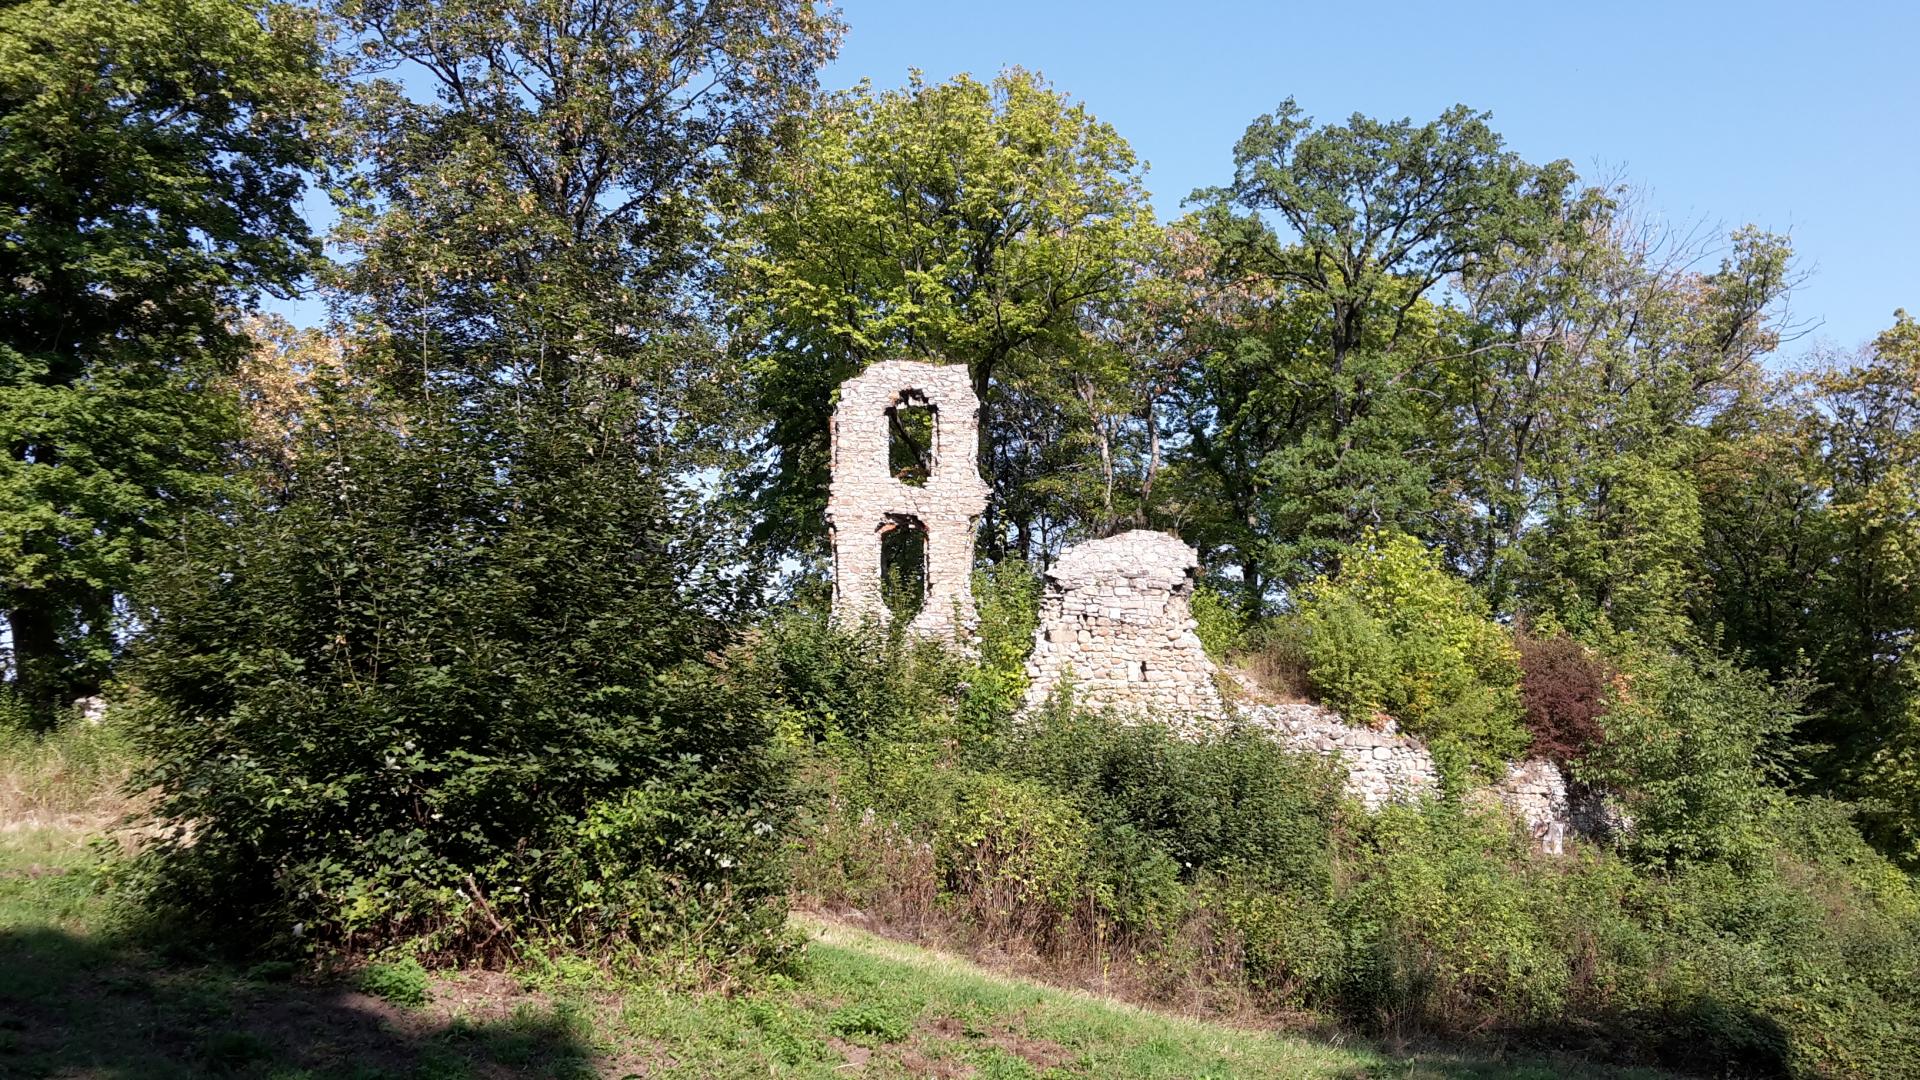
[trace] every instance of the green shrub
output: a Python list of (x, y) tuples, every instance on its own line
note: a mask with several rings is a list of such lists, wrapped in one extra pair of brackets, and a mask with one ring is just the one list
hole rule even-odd
[(418, 960), (411, 956), (396, 961), (370, 963), (362, 971), (358, 980), (359, 988), (366, 993), (394, 1004), (411, 1006), (424, 1005), (428, 999), (428, 974)]
[(1190, 603), (1192, 613), (1196, 621), (1196, 633), (1207, 653), (1216, 663), (1226, 663), (1230, 657), (1246, 647), (1255, 630), (1254, 624), (1237, 604), (1207, 584), (1194, 589)]
[(1298, 606), (1306, 630), (1309, 673), (1324, 702), (1361, 723), (1380, 710), (1391, 714), (1407, 732), (1424, 737), (1440, 755), (1449, 752), (1488, 771), (1523, 751), (1529, 740), (1520, 720), (1518, 657), (1509, 631), (1491, 619), (1485, 601), (1465, 582), (1445, 572), (1437, 557), (1411, 536), (1368, 532), (1365, 542), (1350, 553), (1338, 576), (1309, 583)]
[(1140, 944), (1163, 941), (1192, 909), (1192, 899), (1181, 864), (1168, 853), (1162, 843), (1147, 832), (1129, 823), (1105, 823), (1095, 830), (1088, 871), (1094, 895), (1099, 899), (1100, 913), (1116, 929)]
[(1330, 586), (1308, 594), (1301, 614), (1309, 676), (1319, 700), (1356, 724), (1365, 725), (1398, 696), (1402, 657), (1385, 623), (1373, 615), (1359, 598)]
[(1004, 732), (1023, 703), (1028, 684), (1024, 665), (1031, 651), (1038, 620), (1040, 581), (1023, 561), (1011, 560), (974, 572), (973, 587), (979, 618), (976, 659), (964, 675), (966, 689), (957, 711), (962, 728), (982, 740), (994, 738)]
[(697, 507), (669, 497), (667, 482), (598, 439), (598, 425), (477, 399), (462, 406), (499, 414), (410, 417), (404, 438), (386, 429), (349, 429), (301, 470), (280, 504), (250, 504), (187, 524), (157, 573), (152, 623), (139, 649), (136, 742), (150, 761), (135, 783), (156, 787), (158, 838), (143, 850), (131, 876), (136, 898), (184, 927), (214, 927), (234, 947), (343, 947), (359, 951), (416, 939), (438, 954), (499, 954), (529, 936), (613, 949), (690, 939), (714, 963), (751, 958), (784, 941), (780, 838), (789, 802), (773, 767), (760, 688), (728, 677), (711, 659), (726, 643), (734, 586), (708, 570), (728, 563)]
[(1453, 804), (1433, 803), (1421, 808), (1390, 807), (1369, 822), (1369, 843), (1360, 849), (1353, 881), (1337, 900), (1335, 917), (1344, 927), (1351, 952), (1339, 996), (1345, 1011), (1389, 1031), (1465, 1032), (1493, 1020), (1514, 1024), (1537, 1022), (1561, 1013), (1568, 993), (1569, 961), (1557, 942), (1550, 895), (1523, 870), (1525, 852), (1503, 817), (1465, 812)]
[(1195, 906), (1216, 906), (1224, 915), (1225, 926), (1238, 946), (1238, 961), (1249, 985), (1278, 1004), (1294, 1007), (1335, 1005), (1347, 961), (1348, 944), (1326, 896), (1229, 879), (1212, 882)]
[(1086, 815), (1105, 826), (1126, 826), (1153, 840), (1187, 871), (1232, 870), (1256, 879), (1310, 889), (1323, 888), (1328, 876), (1333, 824), (1341, 800), (1341, 780), (1322, 760), (1291, 752), (1257, 732), (1237, 730), (1209, 738), (1182, 739), (1158, 724), (1125, 724), (1096, 714), (1056, 712), (1037, 717), (1019, 734), (1007, 755), (1008, 768), (1067, 795)]
[(1893, 1076), (1920, 1073), (1920, 949), (1920, 887), (1871, 849), (1852, 827), (1846, 806), (1798, 798), (1770, 809), (1760, 827), (1767, 856), (1743, 866), (1724, 862), (1689, 866), (1663, 879), (1651, 921), (1663, 940), (1658, 996), (1647, 1027), (1664, 1033), (1659, 1047), (1670, 1060), (1705, 1068), (1726, 1060), (1752, 1061), (1795, 1076)]
[(1069, 801), (1037, 784), (989, 774), (975, 776), (957, 790), (954, 811), (935, 836), (935, 852), (948, 890), (964, 906), (975, 925), (996, 936), (1018, 936), (1043, 941), (1071, 917), (1088, 892), (1092, 829), (1087, 820)]
[(1781, 756), (1785, 738), (1798, 723), (1805, 687), (1792, 681), (1776, 684), (1764, 674), (1699, 648), (1683, 654), (1646, 654), (1629, 663), (1628, 690), (1605, 717), (1605, 739), (1578, 768), (1578, 774), (1616, 793), (1634, 824), (1627, 842), (1639, 858), (1671, 866), (1707, 861), (1757, 859), (1768, 842), (1761, 826), (1780, 793), (1786, 763)]
[(736, 658), (744, 679), (763, 689), (798, 738), (816, 744), (843, 738), (859, 745), (920, 739), (959, 740), (972, 749), (986, 746), (1003, 733), (1025, 697), (1025, 666), (1037, 620), (1038, 582), (1022, 563), (1009, 562), (976, 572), (973, 584), (979, 621), (972, 659), (961, 659), (939, 642), (910, 635), (898, 621), (889, 627), (835, 625), (825, 602), (789, 602), (762, 621), (752, 647)]
[(939, 643), (908, 634), (901, 625), (849, 627), (835, 625), (825, 604), (791, 603), (764, 618), (752, 647), (736, 657), (737, 681), (750, 684), (797, 726), (797, 734), (808, 742), (897, 740), (916, 736), (929, 725), (944, 727), (959, 686), (960, 667)]

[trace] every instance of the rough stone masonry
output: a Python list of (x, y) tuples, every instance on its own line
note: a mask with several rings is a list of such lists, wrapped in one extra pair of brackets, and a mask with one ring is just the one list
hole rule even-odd
[[(883, 622), (889, 617), (882, 593), (882, 546), (885, 535), (901, 528), (924, 533), (924, 601), (909, 630), (956, 641), (970, 634), (976, 621), (971, 582), (975, 532), (990, 490), (977, 469), (979, 406), (965, 366), (898, 360), (876, 363), (843, 384), (831, 424), (831, 479), (827, 511), (834, 563), (834, 615), (838, 620)], [(899, 409), (924, 406), (931, 412), (931, 438), (925, 484), (910, 484), (890, 470), (890, 449)]]
[(1186, 722), (1222, 717), (1224, 709), (1211, 664), (1197, 635), (1190, 604), (1198, 558), (1194, 549), (1167, 533), (1135, 530), (1070, 547), (1046, 572), (1034, 645), (1028, 664), (1028, 707), (1040, 705), (1064, 683), (1070, 684), (1075, 704), (1157, 715)]

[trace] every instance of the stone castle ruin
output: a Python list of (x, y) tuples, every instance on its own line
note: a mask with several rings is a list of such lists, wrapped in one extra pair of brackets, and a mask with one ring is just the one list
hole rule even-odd
[(1029, 709), (1042, 704), (1064, 685), (1070, 685), (1076, 704), (1197, 719), (1219, 719), (1225, 712), (1212, 665), (1198, 637), (1189, 604), (1199, 563), (1194, 549), (1167, 533), (1135, 530), (1071, 547), (1046, 572), (1033, 651), (1027, 664)]
[[(1371, 809), (1437, 792), (1440, 778), (1426, 745), (1392, 726), (1357, 726), (1316, 705), (1229, 703), (1223, 698), (1221, 673), (1204, 652), (1190, 607), (1199, 557), (1193, 548), (1166, 532), (1135, 530), (1069, 547), (1047, 571), (1027, 674), (1026, 710), (1036, 709), (1065, 689), (1077, 704), (1163, 722), (1188, 738), (1240, 724), (1299, 751), (1325, 756), (1346, 771), (1349, 792)], [(965, 644), (977, 625), (971, 586), (975, 533), (990, 492), (977, 467), (979, 405), (965, 367), (898, 360), (876, 363), (842, 385), (830, 432), (832, 474), (827, 512), (834, 562), (834, 617), (846, 623), (883, 623), (905, 615), (909, 631)], [(1600, 829), (1581, 808), (1570, 808), (1567, 785), (1551, 761), (1512, 763), (1504, 779), (1475, 795), (1504, 805), (1549, 852), (1558, 854), (1565, 832)]]
[(834, 617), (847, 622), (887, 622), (892, 616), (883, 586), (892, 578), (897, 587), (911, 593), (909, 630), (958, 641), (970, 633), (976, 619), (971, 587), (975, 531), (989, 493), (977, 467), (979, 407), (966, 367), (899, 360), (876, 363), (843, 384), (830, 426), (831, 476), (827, 514), (834, 564)]

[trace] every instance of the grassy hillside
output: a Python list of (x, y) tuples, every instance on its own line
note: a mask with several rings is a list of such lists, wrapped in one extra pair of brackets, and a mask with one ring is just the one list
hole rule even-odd
[[(115, 940), (90, 874), (89, 834), (71, 827), (28, 827), (16, 819), (0, 836), (0, 1077), (168, 1078), (212, 1075), (277, 1078), (631, 1077), (1270, 1077), (1549, 1077), (1585, 1072), (1578, 1062), (1515, 1064), (1437, 1052), (1397, 1057), (1366, 1046), (1325, 1042), (1172, 1016), (995, 974), (952, 957), (821, 920), (796, 922), (811, 940), (795, 972), (749, 994), (682, 993), (580, 967), (536, 965), (512, 974), (475, 971), (425, 976), (426, 1001), (402, 1005), (361, 991), (350, 976), (311, 982), (276, 964), (236, 969), (159, 955)], [(389, 979), (388, 995), (405, 999), (406, 978)]]

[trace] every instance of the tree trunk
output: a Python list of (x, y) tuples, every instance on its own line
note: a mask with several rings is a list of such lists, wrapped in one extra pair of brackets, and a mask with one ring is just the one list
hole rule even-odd
[(40, 728), (50, 727), (66, 695), (62, 673), (63, 661), (53, 596), (42, 589), (14, 588), (8, 592), (6, 615), (12, 640), (14, 688), (28, 710), (31, 721)]

